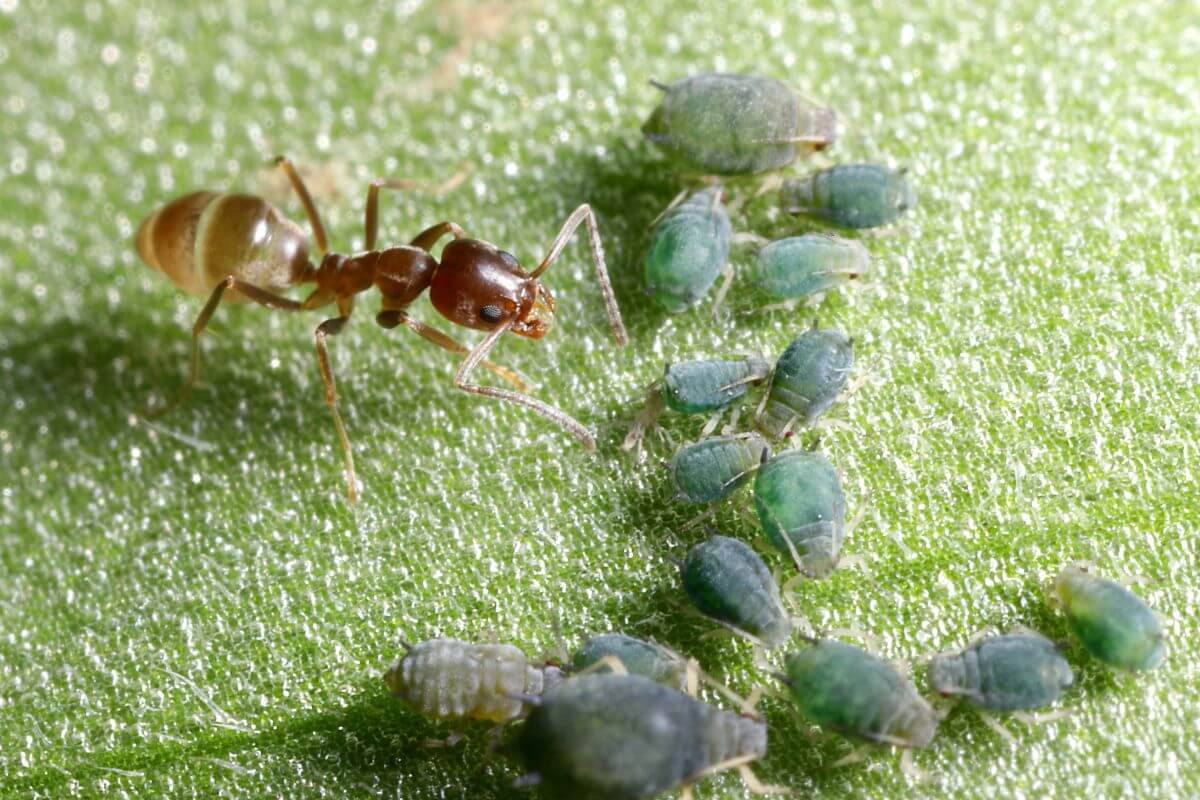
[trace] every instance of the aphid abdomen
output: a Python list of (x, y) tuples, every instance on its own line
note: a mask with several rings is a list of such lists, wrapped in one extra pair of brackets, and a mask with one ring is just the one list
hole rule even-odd
[(711, 187), (695, 194), (663, 216), (655, 228), (645, 263), (647, 290), (662, 307), (671, 312), (680, 312), (700, 301), (708, 291), (728, 259), (731, 236), (731, 224), (721, 200), (721, 187)]
[(765, 407), (759, 421), (760, 427), (771, 436), (779, 436), (798, 425), (812, 425), (836, 400), (847, 380), (853, 363), (853, 347), (851, 341), (838, 330), (813, 328), (803, 333), (792, 342), (780, 357), (775, 368)]
[(757, 434), (750, 433), (741, 435), (714, 437), (681, 447), (672, 459), (669, 469), (678, 498), (687, 502), (701, 504), (715, 502), (731, 494), (747, 481), (761, 462), (763, 451), (770, 451), (767, 442)]
[(528, 664), (523, 653), (514, 646), (473, 644), (452, 639), (434, 639), (417, 645), (384, 677), (390, 689), (419, 712), (433, 718), (465, 718), (503, 722), (516, 718), (524, 710), (521, 701), (513, 698), (527, 693), (527, 684), (530, 680)]
[[(207, 296), (223, 279), (232, 275), (262, 289), (279, 291), (302, 280), (310, 269), (307, 242), (302, 230), (263, 199), (252, 195), (197, 192), (177, 199), (158, 210), (143, 222), (137, 234), (137, 247), (144, 261), (165, 274), (179, 287), (197, 296)], [(236, 301), (242, 298), (232, 293), (227, 299)]]
[(787, 684), (793, 699), (803, 716), (814, 723), (875, 742), (906, 747), (923, 747), (933, 738), (939, 716), (917, 692), (915, 686), (884, 661), (856, 647), (832, 640), (821, 640), (803, 651), (789, 655), (786, 660)]
[(680, 690), (685, 689), (687, 677), (685, 664), (679, 656), (658, 645), (622, 634), (611, 633), (592, 637), (581, 646), (572, 659), (572, 670), (578, 672), (587, 669), (606, 657), (615, 657), (620, 661), (628, 673), (645, 677), (661, 685)]
[(1164, 656), (1164, 638), (1160, 620), (1145, 602), (1119, 583), (1096, 576), (1076, 567), (1067, 566), (1057, 578), (1054, 588), (1063, 605), (1069, 628), (1092, 656), (1115, 668), (1133, 671), (1153, 670), (1161, 664)]
[(976, 676), (978, 695), (967, 695), (974, 704), (996, 711), (1007, 711), (1038, 708), (1055, 702), (1065, 688), (1073, 683), (1073, 674), (1069, 664), (1061, 655), (1054, 643), (1043, 637), (1024, 634), (1017, 634), (990, 638), (978, 643), (963, 654), (964, 661)]
[(745, 394), (750, 384), (759, 382), (770, 374), (770, 366), (763, 360), (756, 357), (748, 357), (737, 360), (698, 360), (671, 364), (666, 367), (662, 383), (663, 400), (666, 407), (683, 414), (705, 413), (720, 410)]
[(792, 632), (791, 621), (783, 608), (778, 588), (770, 571), (757, 554), (743, 542), (723, 536), (714, 536), (690, 549), (681, 567), (681, 576), (684, 590), (695, 607), (705, 616), (756, 638), (768, 647), (777, 646), (788, 640)]
[(761, 758), (767, 753), (767, 725), (760, 719), (735, 714), (702, 704), (703, 720), (699, 728), (700, 739), (705, 751), (704, 761), (706, 766), (727, 762), (735, 758), (750, 756)]
[(754, 495), (756, 511), (767, 538), (776, 549), (789, 557), (799, 557), (797, 568), (810, 577), (824, 578), (837, 567), (845, 532), (845, 499), (837, 472), (822, 453), (793, 450), (781, 454), (762, 465), (756, 475)]
[(762, 248), (757, 254), (755, 282), (770, 296), (781, 299), (806, 297), (828, 291), (846, 282), (859, 279), (869, 269), (869, 252), (858, 241), (820, 234), (808, 234), (773, 241)]
[(916, 204), (916, 199), (903, 170), (893, 170), (874, 164), (849, 164), (830, 167), (803, 177), (786, 181), (780, 189), (781, 205), (786, 212), (810, 217), (834, 226), (853, 229), (871, 228), (889, 224)]

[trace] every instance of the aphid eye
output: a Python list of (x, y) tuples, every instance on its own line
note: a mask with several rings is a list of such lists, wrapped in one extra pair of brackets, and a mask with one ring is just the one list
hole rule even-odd
[(499, 322), (503, 315), (503, 311), (499, 306), (490, 304), (480, 309), (479, 314), (480, 319), (486, 322), (494, 324)]

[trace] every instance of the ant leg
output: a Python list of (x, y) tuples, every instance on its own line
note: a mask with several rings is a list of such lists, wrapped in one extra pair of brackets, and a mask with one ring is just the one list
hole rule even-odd
[(317, 327), (314, 337), (320, 371), (324, 383), (326, 401), (331, 411), (336, 431), (344, 453), (348, 500), (353, 506), (357, 501), (357, 490), (355, 470), (351, 445), (343, 422), (337, 407), (337, 398), (334, 377), (326, 345), (326, 337), (340, 333), (348, 319), (351, 308), (347, 303), (347, 307), (340, 307), (341, 316), (326, 320)]
[[(402, 323), (428, 341), (449, 352), (457, 354), (468, 354), (470, 350), (451, 337), (432, 327), (410, 317), (406, 312), (399, 310), (383, 310), (376, 317), (377, 324), (386, 329), (392, 329)], [(527, 385), (513, 370), (484, 359), (479, 365), (511, 383), (519, 391), (527, 391)]]
[(311, 227), (314, 240), (322, 256), (328, 251), (328, 243), (325, 230), (310, 194), (302, 179), (291, 160), (287, 156), (279, 155), (273, 163), (284, 171), (301, 202)]
[[(377, 242), (378, 224), (378, 202), (379, 190), (384, 187), (396, 190), (419, 189), (426, 185), (415, 181), (391, 179), (376, 179), (369, 184), (365, 212), (365, 239), (364, 250), (373, 251)], [(436, 230), (440, 231), (429, 243), (429, 247), (420, 247), (427, 251), (447, 229), (454, 233), (456, 238), (462, 238), (463, 232), (455, 223), (441, 223), (419, 235), (418, 239)], [(433, 189), (434, 193), (440, 194), (450, 191), (466, 179), (466, 171), (461, 170), (447, 181)]]
[(468, 381), (470, 374), (482, 361), (484, 356), (511, 327), (512, 321), (497, 328), (490, 333), (471, 351), (460, 365), (454, 379), (454, 386), (464, 391), (493, 398), (525, 407), (562, 427), (572, 435), (589, 451), (594, 451), (596, 447), (595, 439), (582, 424), (562, 411), (526, 394), (472, 383)]
[(596, 269), (599, 285), (604, 298), (608, 318), (618, 345), (623, 346), (627, 343), (628, 338), (606, 269), (602, 245), (594, 213), (588, 204), (582, 204), (567, 218), (543, 260), (530, 276), (535, 279), (541, 276), (558, 258), (580, 224), (586, 222), (593, 261)]
[(302, 304), (290, 299), (264, 290), (229, 275), (213, 289), (209, 299), (193, 324), (191, 357), (188, 377), (180, 391), (172, 401), (157, 409), (145, 407), (140, 410), (141, 415), (148, 418), (155, 418), (166, 414), (181, 405), (188, 397), (198, 381), (200, 373), (200, 346), (199, 339), (228, 289), (233, 289), (250, 299), (264, 306), (285, 311), (304, 311)]
[(464, 237), (464, 233), (461, 227), (453, 222), (446, 221), (431, 226), (420, 233), (410, 242), (411, 246), (430, 252), (439, 240), (448, 233), (452, 234), (455, 239), (460, 239)]

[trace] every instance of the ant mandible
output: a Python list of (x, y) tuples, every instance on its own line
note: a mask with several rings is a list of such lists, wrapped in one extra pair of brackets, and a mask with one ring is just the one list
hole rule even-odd
[[(260, 196), (202, 191), (182, 196), (155, 211), (140, 224), (135, 240), (141, 258), (184, 290), (208, 300), (194, 323), (189, 376), (174, 401), (144, 414), (157, 417), (179, 406), (196, 386), (200, 371), (199, 338), (221, 301), (249, 300), (273, 309), (298, 313), (336, 303), (338, 315), (322, 322), (315, 330), (315, 345), (326, 398), (344, 454), (349, 501), (357, 502), (357, 490), (352, 448), (338, 409), (334, 378), (325, 339), (342, 331), (352, 312), (356, 295), (377, 287), (383, 303), (375, 322), (387, 330), (402, 324), (442, 349), (464, 356), (453, 381), (460, 390), (523, 406), (563, 427), (591, 451), (596, 440), (582, 424), (563, 411), (529, 395), (525, 385), (513, 371), (483, 358), (506, 332), (539, 340), (552, 326), (555, 309), (553, 297), (539, 279), (558, 258), (580, 224), (586, 223), (591, 252), (613, 333), (620, 346), (628, 340), (607, 272), (596, 219), (588, 204), (581, 205), (567, 218), (544, 258), (531, 274), (524, 271), (515, 257), (486, 242), (467, 238), (459, 225), (445, 220), (424, 230), (410, 244), (376, 250), (379, 189), (397, 185), (380, 179), (370, 183), (365, 206), (365, 251), (347, 256), (329, 251), (324, 227), (306, 186), (291, 161), (282, 155), (275, 160), (301, 201), (321, 257), (317, 267), (310, 261), (308, 243), (301, 229)], [(471, 350), (451, 337), (409, 316), (405, 309), (427, 289), (434, 308), (452, 323), (488, 334)], [(477, 366), (489, 370), (513, 385), (516, 391), (477, 384), (469, 379)], [(280, 295), (286, 288), (314, 282), (317, 287), (302, 302)], [(430, 251), (447, 233), (454, 237), (442, 250), (439, 262)]]

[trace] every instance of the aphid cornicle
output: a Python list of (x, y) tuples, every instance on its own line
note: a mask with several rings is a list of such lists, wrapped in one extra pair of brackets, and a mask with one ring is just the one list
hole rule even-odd
[(928, 679), (931, 690), (945, 696), (964, 698), (973, 705), (984, 709), (1003, 712), (1039, 708), (1054, 703), (1074, 680), (1072, 669), (1054, 642), (1034, 633), (1018, 633), (984, 638), (960, 652), (938, 654), (929, 662)]
[(940, 716), (917, 691), (911, 680), (904, 678), (887, 662), (859, 648), (835, 640), (821, 639), (800, 652), (789, 654), (786, 659), (786, 674), (781, 676), (802, 716), (810, 722), (875, 743), (906, 748), (923, 748), (933, 739)]
[[(357, 499), (352, 450), (336, 404), (335, 383), (324, 340), (340, 332), (350, 318), (356, 295), (377, 287), (383, 304), (375, 322), (388, 330), (402, 324), (442, 349), (465, 356), (455, 375), (453, 385), (464, 391), (523, 406), (563, 427), (591, 450), (595, 440), (584, 426), (560, 410), (529, 395), (516, 374), (483, 358), (506, 332), (533, 339), (544, 337), (554, 320), (555, 302), (539, 277), (557, 260), (576, 229), (586, 223), (592, 255), (609, 320), (618, 343), (624, 345), (626, 334), (607, 274), (594, 213), (585, 203), (568, 217), (537, 269), (527, 274), (514, 256), (480, 240), (469, 239), (455, 222), (442, 222), (428, 228), (406, 245), (377, 250), (378, 192), (388, 181), (375, 181), (368, 187), (364, 251), (350, 256), (329, 252), (324, 227), (303, 181), (286, 157), (275, 162), (283, 169), (304, 207), (321, 260), (314, 266), (301, 230), (263, 199), (251, 195), (196, 192), (170, 202), (143, 221), (135, 238), (142, 259), (187, 292), (208, 298), (193, 327), (192, 359), (188, 378), (176, 399), (151, 414), (163, 414), (183, 402), (199, 379), (199, 338), (222, 300), (249, 300), (277, 310), (296, 312), (336, 304), (338, 314), (315, 328), (315, 344), (326, 397), (344, 454), (349, 500)], [(410, 317), (405, 309), (427, 289), (434, 308), (453, 324), (488, 332), (471, 350), (443, 333)], [(512, 384), (517, 391), (476, 384), (470, 377), (481, 366)], [(290, 299), (279, 292), (306, 283), (316, 287), (302, 302)], [(430, 252), (446, 234), (453, 237), (436, 260)]]
[(824, 234), (812, 233), (773, 241), (758, 250), (754, 273), (754, 282), (768, 295), (779, 300), (789, 300), (822, 294), (846, 283), (859, 280), (869, 270), (870, 256), (865, 247), (857, 241)]
[(783, 644), (791, 637), (792, 621), (782, 605), (779, 589), (770, 571), (754, 550), (741, 541), (714, 534), (710, 539), (691, 548), (680, 568), (683, 587), (692, 604), (705, 616), (749, 639), (770, 648)]
[(783, 437), (798, 425), (811, 426), (835, 402), (845, 385), (853, 364), (853, 342), (844, 334), (834, 329), (818, 329), (815, 325), (792, 341), (776, 363), (769, 390), (758, 413), (757, 419), (760, 429), (774, 437)]
[(1064, 611), (1068, 627), (1091, 655), (1109, 666), (1128, 671), (1149, 671), (1161, 666), (1164, 656), (1164, 636), (1160, 619), (1142, 599), (1121, 584), (1092, 574), (1082, 567), (1071, 565), (1064, 568), (1053, 583), (1052, 598)]
[(819, 452), (792, 450), (780, 454), (762, 464), (755, 477), (754, 498), (756, 510), (766, 536), (773, 546), (793, 560), (797, 569), (810, 578), (827, 577), (837, 566), (846, 529), (845, 516), (846, 503), (839, 476), (826, 457)]
[(731, 237), (731, 223), (722, 201), (722, 188), (714, 186), (695, 193), (683, 202), (667, 210), (655, 226), (645, 263), (646, 292), (661, 306), (672, 314), (683, 311), (699, 302), (705, 295), (728, 260)]
[(670, 155), (683, 170), (700, 174), (729, 175), (751, 174), (785, 167), (800, 156), (824, 149), (836, 139), (837, 119), (834, 111), (817, 105), (776, 80), (755, 76), (728, 74), (706, 74), (682, 80), (669, 86), (654, 83), (665, 92), (661, 101), (641, 129), (647, 139)]
[(638, 675), (590, 674), (566, 681), (542, 696), (516, 734), (515, 751), (530, 772), (518, 783), (545, 787), (547, 797), (587, 800), (646, 800), (680, 786), (688, 786), (708, 774), (738, 767), (750, 788), (765, 790), (746, 766), (767, 753), (767, 727), (762, 720), (715, 708), (687, 695)]
[(694, 504), (714, 503), (730, 495), (746, 482), (760, 465), (764, 453), (771, 453), (767, 441), (756, 433), (707, 438), (681, 447), (673, 457), (668, 468), (677, 499)]
[(518, 648), (505, 644), (476, 644), (448, 638), (440, 638), (405, 646), (407, 653), (384, 674), (384, 681), (393, 695), (407, 702), (414, 710), (429, 718), (490, 721), (499, 724), (521, 717), (528, 708), (521, 696), (537, 696), (558, 683), (563, 676), (556, 666), (532, 664)]
[(786, 180), (779, 191), (783, 211), (795, 215), (802, 215), (832, 226), (853, 229), (873, 228), (889, 224), (915, 205), (916, 199), (904, 170), (893, 170), (874, 164), (835, 165), (803, 177)]
[(607, 669), (603, 666), (593, 667), (606, 658), (616, 658), (629, 674), (642, 676), (662, 685), (682, 691), (688, 687), (688, 665), (686, 660), (678, 654), (658, 644), (619, 633), (609, 633), (592, 637), (582, 644), (571, 660), (571, 671), (576, 673), (595, 668), (597, 672)]
[(770, 365), (763, 359), (751, 355), (736, 360), (706, 359), (672, 363), (665, 367), (663, 377), (652, 384), (647, 394), (643, 411), (639, 414), (622, 445), (622, 449), (629, 450), (639, 445), (645, 433), (653, 424), (664, 408), (686, 415), (717, 412), (729, 406), (747, 392), (749, 386), (763, 381), (770, 373)]

